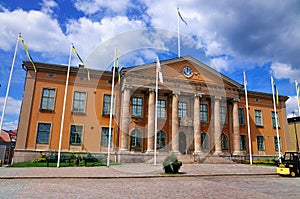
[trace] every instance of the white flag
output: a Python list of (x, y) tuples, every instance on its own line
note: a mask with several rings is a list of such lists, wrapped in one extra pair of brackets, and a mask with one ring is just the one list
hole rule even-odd
[(163, 83), (163, 78), (161, 66), (159, 61), (158, 57), (156, 57), (156, 61), (157, 61), (156, 65), (157, 69), (156, 67), (158, 74), (159, 82)]

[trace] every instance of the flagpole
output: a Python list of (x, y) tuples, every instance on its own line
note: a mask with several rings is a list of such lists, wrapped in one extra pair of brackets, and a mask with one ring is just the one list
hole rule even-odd
[[(111, 139), (112, 131), (111, 133), (112, 121), (113, 104), (114, 96), (114, 82), (115, 76), (116, 60), (116, 56), (115, 56), (114, 57), (114, 64), (113, 68), (112, 85), (111, 93), (110, 110), (110, 117), (109, 128), (108, 143), (108, 147), (107, 164), (108, 168), (110, 165), (110, 151)], [(115, 46), (115, 54), (116, 55), (117, 49)]]
[(250, 161), (250, 165), (252, 165), (252, 152), (251, 137), (250, 128), (249, 115), (248, 102), (247, 91), (247, 87), (246, 74), (244, 70), (244, 84), (245, 92), (246, 106), (247, 122), (248, 138), (249, 151)]
[(0, 136), (2, 133), (2, 129), (4, 118), (5, 113), (6, 109), (7, 102), (10, 88), (12, 76), (15, 63), (16, 56), (18, 47), (19, 40), (19, 36), (16, 43), (16, 44), (13, 58), (11, 67), (9, 79), (7, 88), (6, 93), (6, 95), (4, 101), (2, 113), (0, 124)]
[[(179, 59), (181, 55), (180, 54), (180, 18), (179, 20), (180, 17), (178, 13), (177, 14), (177, 25), (178, 33), (177, 31), (178, 43), (178, 57)], [(177, 10), (179, 9), (178, 7)]]
[(62, 146), (62, 138), (64, 123), (65, 112), (66, 104), (67, 95), (68, 89), (69, 77), (71, 61), (72, 54), (72, 50), (73, 44), (72, 44), (70, 49), (69, 60), (67, 72), (67, 76), (66, 80), (65, 89), (63, 105), (62, 115), (61, 122), (60, 134), (59, 143), (58, 155), (57, 166), (58, 168), (60, 165), (61, 148)]
[(273, 99), (273, 104), (274, 108), (275, 122), (276, 127), (277, 143), (278, 149), (279, 161), (281, 161), (280, 156), (281, 158), (280, 143), (279, 137), (278, 126), (278, 120), (277, 116), (276, 103), (274, 92), (274, 85), (275, 85), (272, 75), (271, 78), (272, 91)]
[(296, 88), (297, 98), (298, 110), (298, 114), (300, 117), (300, 106), (299, 93), (299, 85), (297, 80), (295, 80)]
[(157, 149), (157, 110), (158, 94), (158, 72), (159, 74), (158, 68), (159, 70), (158, 65), (158, 57), (155, 59), (157, 59), (156, 64), (156, 70), (155, 68), (156, 74), (156, 79), (155, 96), (155, 123), (154, 132), (155, 130), (154, 135), (155, 135), (154, 142), (154, 165), (158, 164), (157, 163), (157, 153), (156, 155)]

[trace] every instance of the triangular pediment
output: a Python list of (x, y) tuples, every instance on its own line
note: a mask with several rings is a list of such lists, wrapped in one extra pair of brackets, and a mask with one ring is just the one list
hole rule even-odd
[[(194, 93), (196, 89), (197, 90), (201, 91), (200, 87), (206, 87), (210, 88), (214, 87), (218, 89), (223, 88), (223, 90), (230, 90), (237, 91), (241, 90), (243, 86), (235, 81), (220, 73), (214, 69), (194, 58), (189, 56), (184, 57), (161, 61), (160, 63), (162, 71), (164, 82), (160, 87), (174, 87), (179, 90), (193, 90)], [(123, 69), (122, 72), (124, 75), (124, 82), (130, 84), (143, 85), (147, 85), (150, 87), (155, 85), (155, 80), (156, 62), (146, 64), (129, 68)], [(182, 85), (188, 85), (191, 87), (184, 86)], [(181, 87), (182, 89), (178, 88)]]

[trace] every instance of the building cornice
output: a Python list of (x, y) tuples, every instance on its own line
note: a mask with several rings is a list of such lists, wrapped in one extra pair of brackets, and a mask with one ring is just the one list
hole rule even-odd
[[(34, 62), (37, 72), (42, 72), (58, 74), (66, 74), (68, 69), (68, 66), (64, 65), (53, 64), (37, 62)], [(112, 72), (110, 71), (105, 71), (90, 69), (88, 69), (89, 73), (91, 78), (98, 78), (96, 79), (105, 78), (112, 78)], [(82, 67), (77, 67), (71, 66), (70, 69), (70, 75), (83, 75), (83, 76), (87, 74), (87, 69)], [(23, 65), (22, 63), (23, 68), (27, 71), (28, 70), (33, 71), (34, 69), (31, 62), (27, 61), (23, 61)]]

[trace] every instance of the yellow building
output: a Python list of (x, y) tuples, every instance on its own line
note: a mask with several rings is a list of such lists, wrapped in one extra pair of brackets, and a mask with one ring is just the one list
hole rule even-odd
[(300, 137), (300, 117), (294, 117), (292, 118), (288, 118), (288, 135), (287, 135), (290, 141), (290, 142), (287, 148), (287, 151), (295, 151), (299, 152), (300, 146), (300, 141), (299, 143)]
[[(195, 59), (189, 56), (161, 61), (161, 69), (163, 76), (163, 82), (158, 83), (157, 120), (158, 127), (156, 144), (158, 154), (165, 154), (171, 151), (179, 153), (193, 153), (201, 155), (230, 155), (238, 157), (249, 155), (249, 147), (246, 114), (245, 94), (242, 85)], [(64, 121), (61, 123), (67, 70), (67, 66), (41, 63), (35, 63), (38, 71), (35, 73), (30, 62), (24, 62), (24, 67), (27, 71), (25, 86), (18, 131), (18, 136), (14, 159), (15, 162), (31, 160), (42, 153), (59, 150), (59, 143), (60, 129), (63, 128), (62, 135), (62, 151), (66, 152), (107, 154), (112, 76), (112, 71), (89, 70), (90, 80), (86, 69), (81, 67), (71, 67)], [(112, 153), (116, 154), (119, 162), (146, 161), (153, 157), (155, 142), (155, 105), (156, 63), (121, 69), (121, 81), (115, 85), (112, 131)], [(271, 94), (249, 91), (248, 96), (250, 121), (252, 154), (259, 156), (275, 156), (278, 152), (274, 113)], [(284, 152), (288, 141), (285, 134), (288, 130), (285, 101), (289, 98), (280, 95), (277, 107), (280, 143)]]

